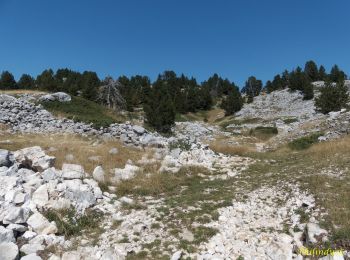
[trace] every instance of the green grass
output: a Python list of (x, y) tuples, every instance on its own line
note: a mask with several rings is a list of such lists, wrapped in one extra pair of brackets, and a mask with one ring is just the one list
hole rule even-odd
[(76, 97), (72, 96), (72, 102), (60, 102), (56, 101), (52, 102), (41, 102), (44, 108), (56, 115), (61, 115), (77, 122), (92, 123), (94, 128), (106, 127), (113, 123), (120, 122), (125, 119), (119, 116), (118, 116), (116, 112), (108, 109), (94, 102), (85, 99), (80, 97)]
[(219, 126), (224, 129), (228, 126), (232, 124), (239, 125), (249, 124), (253, 124), (257, 123), (262, 120), (255, 118), (251, 118), (241, 119), (229, 118), (225, 118), (223, 119), (219, 119), (215, 122), (219, 123), (220, 121)]
[(169, 145), (169, 149), (172, 150), (177, 149), (175, 148), (179, 148), (184, 151), (189, 151), (191, 147), (191, 146), (190, 142), (181, 139), (170, 143)]
[(283, 119), (283, 122), (286, 124), (290, 124), (296, 122), (298, 122), (298, 119), (296, 118), (285, 118), (287, 119)]
[(249, 133), (249, 135), (254, 136), (258, 138), (263, 140), (267, 140), (274, 136), (278, 134), (278, 129), (275, 127), (269, 127), (259, 126), (255, 128), (250, 130)]
[(69, 238), (69, 237), (81, 235), (83, 231), (96, 232), (100, 231), (102, 229), (98, 226), (103, 215), (98, 212), (90, 210), (83, 215), (79, 216), (76, 213), (75, 209), (71, 208), (70, 209), (60, 210), (59, 211), (51, 210), (44, 212), (44, 216), (50, 221), (55, 221), (58, 229), (58, 234)]
[(320, 133), (315, 133), (317, 134), (312, 134), (308, 136), (299, 138), (294, 140), (288, 144), (289, 148), (290, 148), (293, 150), (300, 150), (307, 149), (313, 145), (314, 144), (318, 142), (318, 137), (322, 136), (322, 134)]

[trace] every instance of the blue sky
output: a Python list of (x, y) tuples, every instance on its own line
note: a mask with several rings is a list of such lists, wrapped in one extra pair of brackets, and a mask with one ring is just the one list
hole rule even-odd
[(251, 74), (265, 81), (286, 68), (291, 69), (311, 59), (326, 66), (327, 70), (336, 62), (345, 72), (350, 73), (350, 22), (348, 14), (350, 7), (350, 0), (171, 0), (29, 0), (0, 0), (0, 70), (10, 70), (18, 78), (23, 72), (35, 76), (46, 68), (56, 68), (66, 67), (80, 71), (89, 70), (96, 71), (100, 77), (138, 74), (147, 75), (154, 79), (161, 72), (169, 69), (195, 77), (201, 82), (215, 72), (241, 85)]

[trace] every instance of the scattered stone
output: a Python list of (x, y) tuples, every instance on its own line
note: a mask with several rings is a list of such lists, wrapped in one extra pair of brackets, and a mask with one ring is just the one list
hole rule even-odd
[(18, 248), (16, 244), (12, 242), (8, 243), (0, 243), (0, 259), (3, 260), (16, 260), (18, 256), (19, 250), (18, 252)]
[(75, 251), (70, 251), (72, 252), (65, 252), (62, 256), (61, 260), (81, 260), (81, 256), (79, 252)]
[(43, 250), (45, 249), (44, 245), (42, 245), (38, 243), (29, 243), (31, 244), (27, 244), (23, 245), (20, 249), (20, 252), (22, 252), (26, 254), (26, 255), (35, 254), (39, 251)]
[(102, 167), (101, 166), (97, 166), (94, 170), (93, 173), (93, 177), (96, 181), (104, 183), (102, 182), (105, 182), (105, 173)]
[(126, 164), (124, 168), (115, 168), (114, 171), (115, 176), (114, 176), (113, 180), (114, 182), (118, 182), (122, 180), (127, 180), (133, 178), (140, 169), (139, 167), (134, 165), (128, 164)]
[(74, 161), (75, 158), (73, 154), (68, 154), (65, 156), (65, 160), (70, 162)]
[(13, 161), (13, 156), (11, 154), (8, 150), (0, 149), (0, 167), (4, 167), (2, 166), (8, 167), (12, 166), (14, 159)]
[(13, 232), (11, 229), (8, 229), (2, 226), (0, 226), (0, 243), (4, 243), (15, 242), (15, 240)]
[(47, 156), (43, 150), (38, 146), (34, 146), (36, 147), (25, 148), (21, 150), (15, 152), (14, 154), (16, 161), (20, 163), (23, 166), (27, 168), (31, 168), (37, 171), (43, 171), (53, 166), (53, 165), (55, 161), (55, 157)]
[(307, 232), (306, 235), (307, 235), (306, 238), (307, 242), (316, 243), (318, 242), (318, 240), (317, 238), (321, 236), (325, 236), (327, 235), (327, 231), (319, 227), (319, 225), (315, 223), (308, 223), (306, 227)]
[(118, 154), (118, 149), (116, 148), (112, 148), (109, 150), (109, 154), (114, 154), (112, 155)]
[(47, 186), (45, 183), (44, 185), (42, 185), (34, 192), (32, 196), (32, 200), (38, 207), (42, 208), (48, 204), (49, 198)]
[(62, 169), (62, 176), (63, 178), (68, 180), (73, 179), (79, 179), (83, 178), (85, 174), (84, 175), (84, 170), (82, 166), (81, 165), (73, 164), (63, 164)]
[(57, 232), (57, 228), (55, 223), (53, 222), (50, 223), (42, 214), (38, 213), (33, 213), (35, 214), (31, 215), (27, 221), (28, 224), (36, 233), (44, 235), (53, 234), (54, 234)]
[(182, 251), (178, 251), (176, 252), (172, 255), (171, 260), (180, 260), (182, 255)]

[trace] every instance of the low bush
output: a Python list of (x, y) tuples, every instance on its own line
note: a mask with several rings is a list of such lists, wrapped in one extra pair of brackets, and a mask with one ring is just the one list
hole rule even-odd
[(290, 124), (296, 122), (298, 122), (298, 119), (296, 118), (285, 118), (287, 119), (283, 119), (283, 122), (286, 124)]
[(289, 148), (290, 148), (293, 150), (301, 150), (306, 149), (312, 146), (312, 144), (317, 143), (318, 141), (318, 137), (319, 137), (323, 134), (319, 133), (315, 133), (308, 136), (302, 137), (294, 140), (288, 144)]

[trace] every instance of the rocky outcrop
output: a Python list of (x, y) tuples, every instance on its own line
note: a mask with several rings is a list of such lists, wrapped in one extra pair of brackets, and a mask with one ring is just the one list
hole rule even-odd
[(39, 98), (38, 100), (42, 102), (50, 102), (54, 101), (65, 102), (70, 102), (71, 100), (71, 96), (69, 94), (62, 92), (56, 92), (56, 93), (44, 95)]
[[(49, 246), (65, 246), (65, 237), (57, 236), (58, 228), (55, 222), (51, 222), (46, 218), (44, 213), (48, 210), (56, 210), (67, 209), (73, 207), (77, 214), (83, 214), (87, 208), (93, 207), (103, 200), (102, 192), (95, 180), (86, 177), (86, 174), (82, 166), (73, 164), (64, 164), (62, 171), (58, 170), (53, 167), (54, 157), (47, 156), (40, 147), (30, 147), (18, 151), (12, 152), (5, 150), (1, 150), (2, 160), (2, 165), (0, 173), (0, 259), (8, 259), (15, 260), (19, 252), (28, 255), (27, 258), (37, 257), (36, 252), (44, 249)], [(23, 244), (20, 248), (16, 245), (16, 241)]]
[[(108, 127), (99, 129), (94, 129), (91, 124), (82, 123), (67, 119), (58, 119), (39, 105), (35, 105), (24, 100), (18, 99), (8, 95), (0, 95), (0, 123), (6, 124), (11, 126), (11, 132), (34, 133), (73, 133), (85, 136), (97, 136), (106, 139), (118, 138), (123, 142), (129, 145), (140, 146), (162, 146), (166, 145), (166, 139), (156, 133), (151, 133), (140, 126), (133, 125), (128, 122), (121, 124), (112, 124)], [(0, 153), (0, 159), (5, 158), (3, 154)]]

